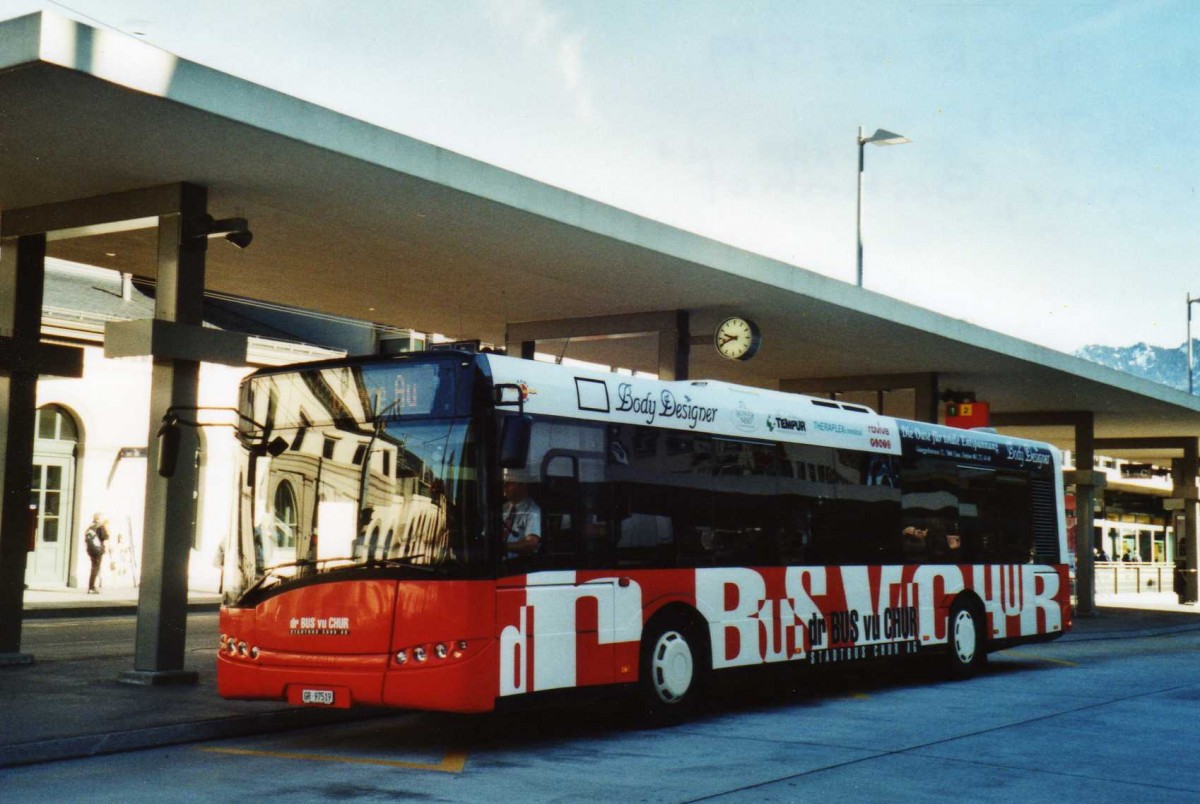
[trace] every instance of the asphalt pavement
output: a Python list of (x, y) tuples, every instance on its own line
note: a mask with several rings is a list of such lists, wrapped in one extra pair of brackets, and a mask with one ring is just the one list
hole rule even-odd
[[(198, 683), (157, 686), (130, 685), (117, 680), (133, 667), (133, 644), (119, 643), (106, 650), (62, 658), (40, 658), (34, 653), (30, 662), (13, 662), (18, 657), (0, 656), (0, 768), (268, 732), (374, 716), (380, 713), (367, 709), (332, 711), (289, 707), (281, 702), (227, 701), (216, 694), (215, 663), (206, 652), (189, 653), (185, 668), (198, 674)], [(1178, 606), (1172, 596), (1149, 594), (1098, 598), (1096, 615), (1078, 618), (1064, 640), (1095, 640), (1133, 638), (1200, 629), (1200, 606)], [(30, 590), (26, 592), (26, 623), (36, 620), (129, 615), (136, 613), (136, 591), (106, 592), (91, 596), (70, 590)], [(190, 611), (217, 611), (217, 596), (200, 592), (190, 596)]]

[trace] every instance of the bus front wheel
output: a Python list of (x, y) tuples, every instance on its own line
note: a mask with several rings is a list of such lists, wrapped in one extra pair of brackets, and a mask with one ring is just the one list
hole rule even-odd
[(642, 643), (639, 678), (639, 690), (643, 712), (651, 722), (674, 722), (688, 715), (694, 709), (706, 664), (701, 653), (702, 647), (693, 630), (679, 617), (666, 617), (652, 622), (645, 632)]
[(969, 599), (959, 597), (952, 606), (948, 618), (948, 640), (949, 656), (948, 671), (951, 678), (958, 679), (966, 679), (972, 677), (982, 670), (987, 660), (984, 625), (985, 616), (979, 606)]

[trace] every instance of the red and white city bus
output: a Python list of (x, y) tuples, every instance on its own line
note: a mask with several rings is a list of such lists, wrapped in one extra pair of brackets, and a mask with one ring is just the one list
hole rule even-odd
[[(241, 387), (238, 528), (226, 552), (218, 675), (220, 695), (336, 707), (370, 705), (480, 713), (540, 692), (607, 685), (635, 685), (649, 710), (668, 715), (689, 709), (703, 680), (729, 668), (789, 662), (817, 665), (898, 656), (940, 654), (955, 675), (970, 676), (999, 647), (1061, 636), (1071, 623), (1060, 455), (1045, 444), (883, 417), (861, 406), (717, 382), (666, 382), (457, 350), (331, 361), (256, 372)], [(523, 481), (540, 511), (540, 542), (534, 554), (513, 556), (503, 539), (502, 482)]]

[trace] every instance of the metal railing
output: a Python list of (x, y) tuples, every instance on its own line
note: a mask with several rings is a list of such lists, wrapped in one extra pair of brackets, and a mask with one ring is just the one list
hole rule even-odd
[(1158, 562), (1095, 562), (1094, 567), (1094, 588), (1097, 595), (1112, 594), (1174, 592), (1174, 563)]

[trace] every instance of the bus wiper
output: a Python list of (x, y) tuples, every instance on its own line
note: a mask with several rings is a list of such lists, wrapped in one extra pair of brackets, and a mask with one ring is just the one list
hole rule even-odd
[(355, 559), (348, 557), (335, 557), (337, 558), (304, 559), (272, 565), (264, 568), (262, 576), (244, 591), (243, 595), (263, 587), (273, 579), (281, 579), (281, 571), (293, 568), (299, 568), (310, 567), (315, 568), (319, 573), (321, 566), (333, 562), (340, 562), (353, 563)]
[(310, 563), (307, 561), (299, 561), (273, 565), (263, 569), (263, 574), (251, 585), (242, 593), (243, 597), (263, 587), (270, 581), (279, 577), (279, 571), (288, 568)]
[(437, 572), (437, 567), (429, 564), (420, 564), (414, 563), (418, 560), (424, 558), (424, 554), (385, 558), (376, 559), (368, 564), (375, 566), (398, 566), (409, 567), (427, 572), (431, 574)]

